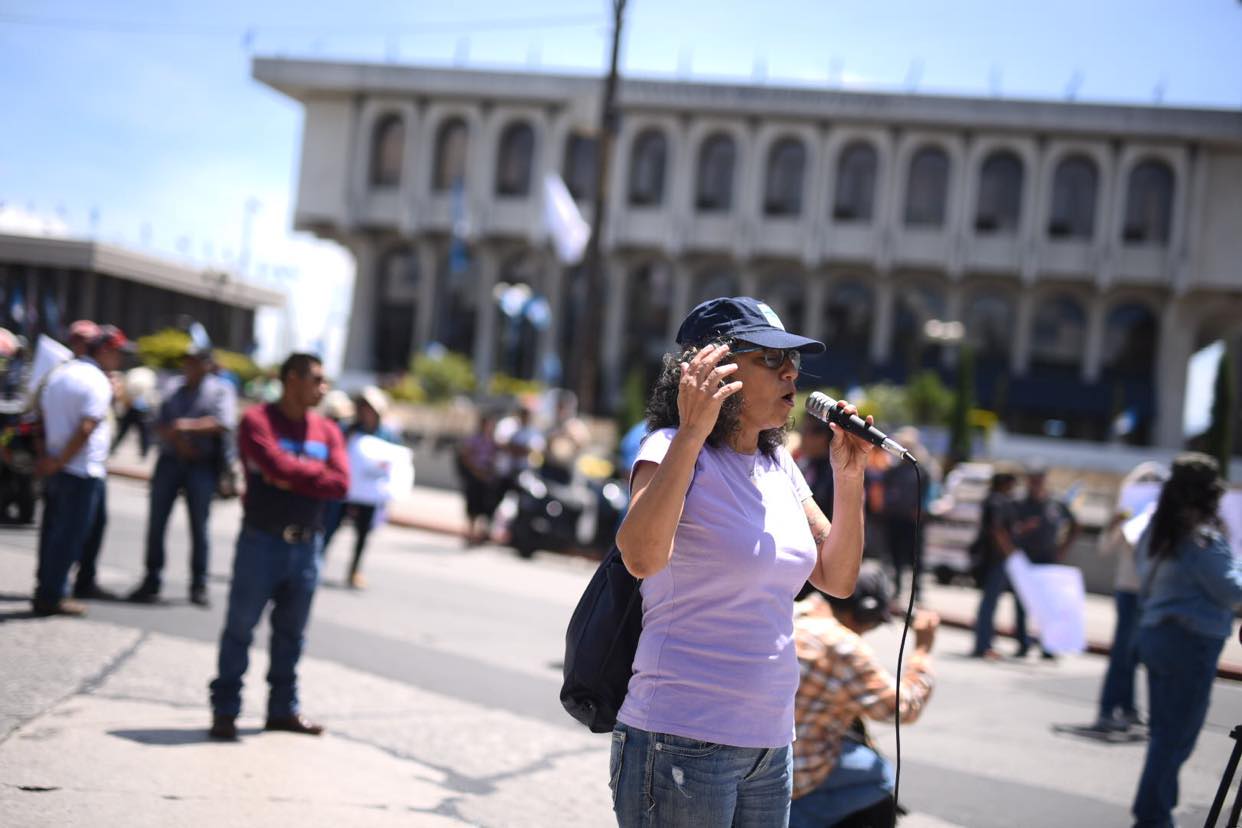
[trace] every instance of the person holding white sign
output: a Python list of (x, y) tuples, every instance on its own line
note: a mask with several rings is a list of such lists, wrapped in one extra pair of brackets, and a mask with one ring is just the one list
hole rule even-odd
[[(1031, 565), (1040, 566), (1062, 563), (1081, 529), (1067, 505), (1050, 497), (1046, 487), (1046, 469), (1038, 463), (1027, 466), (1027, 496), (1015, 504), (1013, 519), (1013, 542), (1015, 547), (1023, 551)], [(1054, 654), (1041, 642), (1042, 657), (1050, 661), (1055, 658)], [(1020, 658), (1027, 654), (1024, 646), (1015, 655)]]

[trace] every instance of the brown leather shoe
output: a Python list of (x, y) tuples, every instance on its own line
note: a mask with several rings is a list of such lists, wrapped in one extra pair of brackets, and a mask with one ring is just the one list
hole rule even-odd
[(78, 601), (66, 598), (53, 602), (49, 602), (36, 600), (32, 601), (32, 610), (35, 615), (44, 617), (60, 615), (74, 617), (84, 616), (86, 612), (86, 606)]
[(223, 741), (237, 741), (238, 735), (235, 721), (235, 717), (224, 715), (214, 715), (212, 725), (209, 731), (210, 738)]
[(267, 719), (264, 730), (273, 731), (283, 731), (318, 736), (324, 731), (324, 727), (299, 714), (294, 715)]

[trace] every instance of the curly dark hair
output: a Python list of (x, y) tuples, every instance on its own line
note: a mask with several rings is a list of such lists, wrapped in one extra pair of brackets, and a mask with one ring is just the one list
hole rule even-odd
[[(677, 402), (681, 375), (680, 363), (690, 361), (700, 348), (696, 346), (688, 348), (680, 353), (666, 353), (663, 358), (662, 368), (650, 395), (645, 412), (648, 432), (663, 428), (677, 428), (681, 424)], [(740, 429), (740, 415), (744, 391), (740, 391), (723, 400), (716, 424), (706, 441), (708, 445), (715, 447), (728, 447), (730, 438)], [(779, 447), (785, 444), (787, 434), (792, 426), (792, 419), (779, 427), (760, 431), (757, 448), (766, 456), (774, 458)], [(719, 362), (723, 365), (734, 362), (730, 353)]]
[(1195, 452), (1180, 454), (1173, 462), (1170, 477), (1163, 487), (1151, 523), (1150, 551), (1153, 556), (1174, 557), (1181, 541), (1198, 528), (1205, 526), (1223, 530), (1223, 524), (1218, 514), (1218, 509), (1225, 487), (1220, 475), (1218, 461), (1207, 455)]

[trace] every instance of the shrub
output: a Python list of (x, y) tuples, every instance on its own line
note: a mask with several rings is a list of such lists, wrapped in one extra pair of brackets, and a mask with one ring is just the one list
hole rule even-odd
[(460, 395), (472, 393), (477, 385), (471, 360), (463, 355), (447, 351), (434, 354), (420, 354), (413, 359), (412, 370), (413, 379), (424, 393), (426, 402), (434, 403), (448, 400)]

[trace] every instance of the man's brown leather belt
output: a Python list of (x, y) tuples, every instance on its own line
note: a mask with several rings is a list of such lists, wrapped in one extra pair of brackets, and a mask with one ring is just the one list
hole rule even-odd
[(245, 524), (248, 528), (281, 538), (285, 542), (291, 544), (310, 543), (321, 530), (316, 528), (296, 525), (270, 526), (263, 525), (248, 519)]

